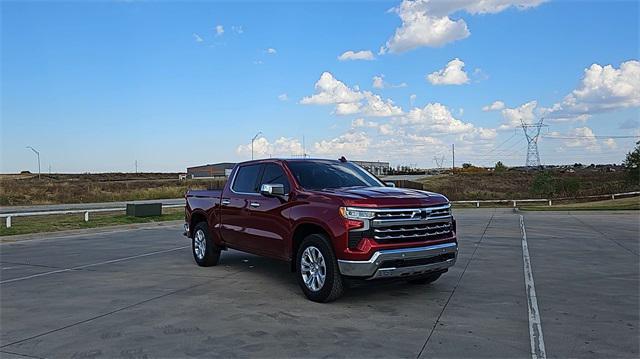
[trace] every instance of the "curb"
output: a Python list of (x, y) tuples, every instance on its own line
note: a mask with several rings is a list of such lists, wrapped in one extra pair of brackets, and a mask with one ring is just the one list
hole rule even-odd
[[(0, 245), (35, 240), (40, 240), (91, 234), (96, 234), (116, 232), (145, 229), (172, 227), (184, 223), (184, 220), (176, 220), (172, 221), (168, 221), (148, 223), (131, 224), (121, 225), (107, 226), (85, 229), (79, 229), (59, 231), (49, 232), (41, 232), (28, 234), (4, 236), (0, 237)], [(183, 234), (181, 230), (179, 234)]]

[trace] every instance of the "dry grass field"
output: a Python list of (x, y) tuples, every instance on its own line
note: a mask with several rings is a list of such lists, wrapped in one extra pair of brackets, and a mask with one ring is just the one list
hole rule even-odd
[(142, 173), (138, 174), (122, 173), (107, 173), (103, 174), (65, 174), (43, 175), (40, 180), (36, 175), (0, 175), (0, 206), (72, 203), (83, 203), (154, 199), (177, 198), (184, 196), (187, 189), (220, 188), (224, 184), (224, 180), (178, 180), (178, 174), (168, 173)]
[[(184, 196), (187, 189), (220, 189), (224, 184), (224, 180), (178, 180), (178, 173), (105, 173), (101, 174), (65, 174), (43, 175), (40, 180), (34, 174), (0, 175), (0, 206), (74, 203), (82, 203), (177, 198)], [(585, 168), (572, 173), (558, 171), (534, 172), (511, 170), (500, 172), (489, 172), (485, 170), (461, 171), (451, 174), (428, 177), (421, 180), (424, 189), (445, 194), (450, 200), (549, 198), (573, 198), (583, 196), (607, 194), (640, 190), (640, 183), (632, 182), (624, 172), (606, 172), (602, 170)]]
[(458, 172), (451, 174), (428, 177), (421, 180), (425, 189), (431, 191), (445, 194), (451, 200), (549, 198), (568, 198), (626, 192), (640, 190), (640, 183), (631, 181), (625, 172), (608, 172), (591, 169), (583, 169), (572, 173), (558, 171), (536, 172), (531, 172), (511, 170), (502, 172)]

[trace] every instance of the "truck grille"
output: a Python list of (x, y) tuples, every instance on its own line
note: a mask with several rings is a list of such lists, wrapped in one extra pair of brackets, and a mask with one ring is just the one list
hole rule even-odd
[(363, 238), (373, 238), (377, 243), (386, 244), (409, 242), (424, 242), (451, 238), (454, 230), (453, 225), (453, 218), (451, 213), (450, 204), (431, 207), (417, 208), (385, 209), (376, 209), (374, 218), (369, 223), (365, 230), (350, 231), (348, 237), (348, 248), (355, 249)]
[(452, 218), (450, 205), (433, 207), (402, 209), (394, 209), (382, 210), (378, 212), (372, 221), (372, 233), (373, 239), (380, 243), (412, 242), (437, 240), (450, 237), (452, 233)]

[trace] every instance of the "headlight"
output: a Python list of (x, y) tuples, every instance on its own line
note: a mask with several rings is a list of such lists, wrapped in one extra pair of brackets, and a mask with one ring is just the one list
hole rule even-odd
[(340, 207), (340, 213), (344, 218), (349, 219), (373, 219), (375, 215), (375, 212), (364, 209), (359, 208), (347, 207)]

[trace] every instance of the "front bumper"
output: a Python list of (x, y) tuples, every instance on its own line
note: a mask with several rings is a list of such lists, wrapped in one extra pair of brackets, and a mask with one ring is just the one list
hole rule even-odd
[(454, 265), (457, 257), (457, 243), (445, 243), (431, 246), (385, 250), (376, 251), (369, 260), (363, 261), (338, 260), (339, 269), (342, 275), (353, 277), (362, 277), (368, 279), (388, 278), (399, 277), (406, 277), (424, 274), (430, 272), (444, 270)]

